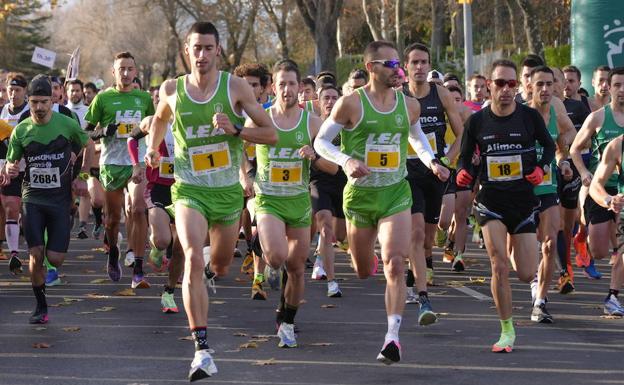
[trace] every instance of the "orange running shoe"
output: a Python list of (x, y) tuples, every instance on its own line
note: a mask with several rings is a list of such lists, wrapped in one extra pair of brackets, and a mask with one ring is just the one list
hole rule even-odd
[(575, 258), (577, 267), (587, 267), (590, 263), (590, 259), (587, 247), (586, 237), (579, 232), (575, 235), (574, 240), (574, 247), (577, 253)]

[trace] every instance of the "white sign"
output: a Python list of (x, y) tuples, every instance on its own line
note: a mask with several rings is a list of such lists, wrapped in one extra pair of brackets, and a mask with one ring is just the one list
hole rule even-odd
[(31, 61), (34, 63), (53, 69), (55, 60), (56, 56), (56, 53), (52, 51), (39, 47), (35, 47)]

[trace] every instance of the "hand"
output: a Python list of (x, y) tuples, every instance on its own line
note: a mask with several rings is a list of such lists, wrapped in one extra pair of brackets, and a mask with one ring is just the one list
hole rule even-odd
[(244, 197), (248, 198), (252, 198), (254, 195), (254, 191), (253, 184), (250, 178), (246, 176), (245, 177), (241, 179), (241, 185), (243, 189), (244, 195)]
[(529, 174), (524, 177), (525, 179), (535, 186), (539, 185), (543, 180), (544, 172), (540, 166), (535, 166), (534, 170)]
[(433, 173), (439, 180), (443, 182), (447, 181), (450, 175), (450, 171), (447, 168), (436, 162), (435, 162), (431, 164), (431, 169)]
[(350, 158), (345, 164), (344, 170), (346, 174), (353, 178), (357, 178), (365, 176), (370, 174), (370, 170), (362, 161), (352, 158)]
[(143, 167), (141, 165), (137, 164), (138, 165), (133, 165), (131, 180), (132, 182), (136, 184), (140, 184), (143, 180), (145, 171)]
[(116, 132), (119, 126), (119, 123), (112, 123), (108, 125), (105, 130), (105, 136), (109, 137), (115, 135)]
[(569, 163), (565, 162), (563, 162), (559, 167), (563, 178), (566, 182), (572, 180), (573, 174), (573, 172), (571, 168)]
[(78, 197), (79, 196), (83, 197), (87, 197), (89, 196), (88, 189), (86, 181), (83, 180), (79, 178), (76, 178), (72, 183), (72, 189)]
[(589, 172), (587, 171), (581, 174), (581, 180), (583, 185), (585, 186), (589, 186), (593, 177), (593, 175)]
[(158, 150), (152, 148), (148, 148), (144, 157), (144, 162), (145, 160), (146, 165), (152, 168), (159, 168), (161, 156)]
[(624, 195), (622, 194), (618, 194), (612, 197), (609, 209), (615, 213), (619, 213), (624, 207)]
[(213, 115), (213, 125), (216, 130), (221, 130), (227, 135), (235, 135), (238, 131), (234, 127), (232, 123), (227, 115), (222, 113), (217, 113)]
[(0, 186), (4, 187), (10, 184), (11, 179), (7, 174), (5, 168), (3, 167), (0, 171)]
[(479, 166), (480, 164), (481, 159), (478, 153), (473, 153), (472, 157), (471, 162), (474, 166)]
[(19, 162), (7, 162), (5, 168), (6, 166), (6, 171), (8, 176), (12, 179), (17, 177), (19, 174)]
[(312, 160), (316, 159), (316, 153), (312, 147), (308, 145), (304, 145), (306, 146), (301, 147), (298, 152), (301, 157), (307, 159)]
[(461, 169), (457, 174), (456, 178), (456, 182), (457, 186), (462, 187), (467, 187), (471, 185), (473, 181), (474, 178), (471, 176), (469, 172), (464, 169)]

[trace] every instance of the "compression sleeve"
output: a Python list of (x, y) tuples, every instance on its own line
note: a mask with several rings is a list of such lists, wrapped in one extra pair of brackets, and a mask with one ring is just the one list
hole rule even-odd
[(408, 140), (416, 152), (420, 160), (429, 168), (431, 168), (431, 162), (435, 157), (426, 136), (422, 130), (421, 126), (420, 121), (415, 122), (417, 123), (411, 125), (410, 128)]
[(339, 134), (343, 126), (335, 121), (330, 117), (324, 121), (314, 142), (314, 148), (317, 153), (328, 160), (339, 165), (344, 169), (346, 163), (351, 157), (341, 152), (338, 147), (332, 144), (333, 139)]
[(127, 146), (128, 150), (131, 160), (132, 164), (135, 165), (139, 164), (139, 156), (138, 152), (139, 144), (138, 140), (134, 138), (128, 138), (127, 142)]

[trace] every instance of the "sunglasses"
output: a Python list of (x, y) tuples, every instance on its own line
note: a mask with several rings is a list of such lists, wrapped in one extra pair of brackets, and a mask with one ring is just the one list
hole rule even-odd
[(400, 67), (400, 61), (398, 60), (371, 60), (370, 62), (374, 63), (378, 63), (383, 65), (383, 66), (387, 68), (396, 69)]
[(510, 89), (511, 88), (515, 88), (518, 84), (518, 81), (514, 79), (509, 80), (501, 79), (494, 79), (493, 82), (497, 87), (502, 88), (506, 86), (504, 85), (508, 85)]

